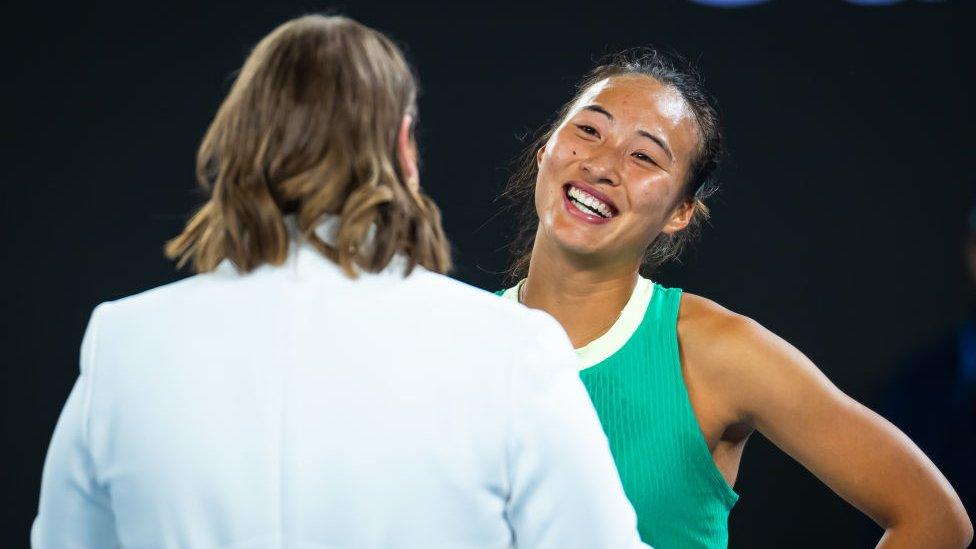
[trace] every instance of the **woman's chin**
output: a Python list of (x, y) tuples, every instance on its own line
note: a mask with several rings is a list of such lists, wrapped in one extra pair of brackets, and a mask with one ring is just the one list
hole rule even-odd
[(579, 231), (574, 231), (569, 234), (554, 234), (554, 240), (557, 248), (561, 250), (565, 254), (582, 258), (587, 257), (597, 258), (605, 256), (612, 253), (605, 239), (593, 238), (593, 235), (579, 234)]
[(638, 264), (642, 253), (633, 251), (637, 248), (626, 246), (618, 235), (602, 234), (597, 235), (590, 231), (569, 230), (565, 227), (556, 226), (545, 234), (550, 244), (544, 246), (572, 263), (585, 266), (616, 265), (633, 261), (636, 256)]
[(574, 219), (567, 219), (563, 216), (542, 217), (543, 232), (541, 236), (550, 242), (546, 247), (577, 260), (599, 260), (614, 256), (619, 250), (619, 240), (607, 231), (605, 226), (589, 226), (578, 222)]

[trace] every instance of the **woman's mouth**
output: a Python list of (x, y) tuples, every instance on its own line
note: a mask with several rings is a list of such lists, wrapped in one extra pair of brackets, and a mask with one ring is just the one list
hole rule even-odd
[(564, 199), (567, 209), (570, 213), (591, 223), (606, 223), (617, 214), (617, 210), (609, 201), (596, 196), (596, 190), (587, 190), (576, 184), (570, 183), (564, 186)]

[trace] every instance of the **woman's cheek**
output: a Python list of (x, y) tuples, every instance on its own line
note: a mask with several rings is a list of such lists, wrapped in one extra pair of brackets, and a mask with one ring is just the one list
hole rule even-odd
[(552, 165), (561, 168), (572, 162), (578, 156), (577, 152), (578, 146), (572, 142), (572, 136), (565, 135), (560, 132), (550, 142), (547, 154)]
[[(537, 179), (536, 194), (552, 195), (553, 199), (557, 198), (561, 201), (562, 186), (566, 171), (565, 154), (559, 147), (553, 147), (546, 151), (540, 164)], [(572, 152), (568, 155), (572, 158)]]
[(643, 232), (659, 223), (664, 209), (664, 205), (669, 203), (667, 194), (661, 185), (656, 185), (653, 181), (639, 186), (640, 190), (630, 193), (630, 205), (633, 210), (639, 217), (642, 226), (639, 230)]
[(645, 214), (649, 213), (649, 206), (655, 202), (655, 192), (650, 189), (648, 185), (642, 185), (640, 189), (635, 193), (630, 194), (633, 198), (631, 202), (634, 209)]
[(570, 162), (575, 155), (575, 151), (572, 151), (571, 147), (558, 147), (553, 149), (553, 165), (564, 166)]

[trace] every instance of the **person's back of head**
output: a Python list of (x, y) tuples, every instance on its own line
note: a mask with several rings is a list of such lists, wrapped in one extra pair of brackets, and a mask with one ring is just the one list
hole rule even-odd
[[(450, 269), (449, 247), (441, 226), (439, 209), (419, 190), (412, 127), (416, 114), (417, 82), (397, 45), (379, 32), (342, 16), (309, 15), (284, 23), (263, 39), (248, 57), (227, 98), (220, 107), (197, 153), (197, 180), (210, 197), (181, 233), (166, 244), (165, 253), (181, 266), (189, 262), (199, 272), (211, 271), (226, 259), (245, 273), (263, 264), (280, 265), (288, 256), (289, 238), (285, 217), (292, 214), (302, 235), (353, 278), (359, 270), (374, 272), (384, 269), (396, 253), (407, 256), (408, 271), (417, 264), (441, 274)], [(314, 229), (328, 214), (340, 217), (333, 239), (321, 239)]]

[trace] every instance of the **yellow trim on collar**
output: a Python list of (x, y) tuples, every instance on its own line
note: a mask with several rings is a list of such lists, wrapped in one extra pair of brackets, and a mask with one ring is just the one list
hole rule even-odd
[[(607, 332), (584, 346), (576, 349), (579, 370), (582, 370), (593, 366), (603, 361), (623, 347), (640, 325), (653, 295), (654, 285), (651, 280), (639, 276), (631, 296), (622, 311), (620, 316)], [(519, 288), (525, 283), (524, 278), (514, 286), (504, 291), (501, 297), (517, 303)]]

